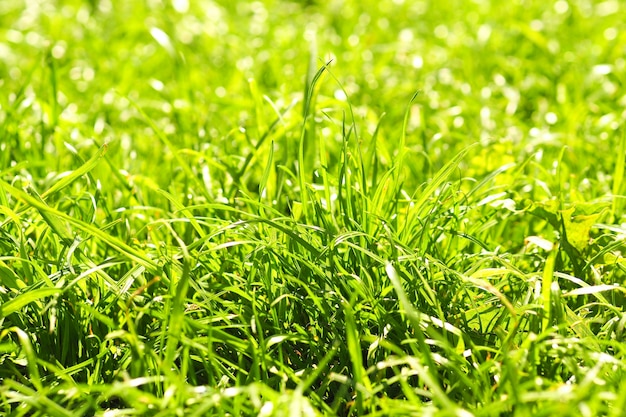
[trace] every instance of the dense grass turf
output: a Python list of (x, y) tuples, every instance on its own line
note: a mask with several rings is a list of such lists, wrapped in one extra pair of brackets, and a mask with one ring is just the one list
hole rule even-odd
[(13, 0), (0, 3), (0, 414), (17, 416), (132, 415), (174, 416), (423, 415), (448, 416), (621, 416), (626, 407), (624, 211), (626, 21), (621, 1), (526, 1), (333, 1)]

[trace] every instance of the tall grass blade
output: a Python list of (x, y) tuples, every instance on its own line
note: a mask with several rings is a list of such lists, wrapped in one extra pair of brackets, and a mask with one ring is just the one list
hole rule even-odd
[(544, 268), (541, 285), (542, 286), (541, 297), (541, 303), (543, 307), (542, 326), (543, 331), (547, 331), (551, 323), (552, 315), (552, 298), (551, 300), (552, 288), (556, 259), (558, 252), (559, 245), (557, 243), (549, 253)]
[(96, 167), (100, 160), (106, 153), (108, 149), (108, 144), (104, 143), (100, 148), (96, 154), (94, 155), (80, 167), (62, 178), (43, 193), (42, 192), (41, 197), (44, 201), (49, 196), (63, 189), (69, 185), (75, 180), (89, 172)]
[(621, 209), (623, 205), (622, 200), (624, 174), (626, 167), (626, 128), (622, 127), (622, 132), (617, 151), (615, 167), (613, 175), (612, 194), (612, 217), (615, 221), (619, 221), (622, 214)]
[(308, 181), (307, 174), (307, 168), (305, 161), (309, 162), (312, 160), (305, 158), (307, 146), (311, 146), (308, 142), (314, 139), (313, 126), (315, 123), (314, 119), (315, 115), (315, 88), (321, 77), (330, 63), (330, 61), (316, 72), (311, 81), (310, 86), (305, 92), (305, 98), (303, 106), (303, 123), (300, 140), (298, 156), (298, 175), (300, 190), (300, 196), (304, 218), (308, 221), (312, 219), (308, 202), (308, 190), (307, 185)]

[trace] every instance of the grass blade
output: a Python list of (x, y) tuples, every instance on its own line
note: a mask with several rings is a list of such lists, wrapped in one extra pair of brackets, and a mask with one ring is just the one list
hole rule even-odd
[(7, 302), (0, 305), (0, 319), (1, 319), (21, 309), (25, 306), (31, 303), (39, 300), (62, 292), (62, 290), (58, 288), (39, 288), (41, 289), (29, 290), (19, 295)]
[(75, 180), (91, 171), (99, 163), (101, 158), (105, 155), (108, 149), (108, 144), (104, 143), (100, 148), (96, 154), (94, 155), (80, 167), (58, 181), (51, 187), (41, 194), (41, 198), (44, 200), (49, 196), (63, 189), (69, 185)]
[(28, 205), (36, 209), (41, 213), (56, 221), (60, 220), (71, 224), (79, 230), (84, 232), (88, 235), (98, 238), (119, 252), (120, 255), (140, 264), (155, 274), (159, 269), (158, 264), (147, 256), (147, 255), (128, 245), (119, 239), (106, 233), (95, 226), (74, 218), (47, 205), (41, 200), (29, 195), (23, 191), (16, 188), (0, 179), (0, 185), (8, 192)]

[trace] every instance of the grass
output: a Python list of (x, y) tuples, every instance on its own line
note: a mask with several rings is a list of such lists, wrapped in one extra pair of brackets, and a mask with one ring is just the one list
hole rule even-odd
[(624, 103), (626, 30), (618, 1), (512, 2), (505, 8), (491, 2), (260, 1), (0, 1), (0, 414), (15, 416), (133, 415), (386, 416), (390, 415), (477, 416), (620, 416), (626, 404), (624, 214)]

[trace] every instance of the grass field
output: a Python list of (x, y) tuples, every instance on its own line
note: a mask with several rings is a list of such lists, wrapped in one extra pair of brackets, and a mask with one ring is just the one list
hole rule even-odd
[(487, 0), (391, 1), (0, 0), (0, 415), (15, 416), (607, 416), (622, 417), (626, 408), (625, 277), (626, 9), (622, 1), (565, 0), (496, 2)]

